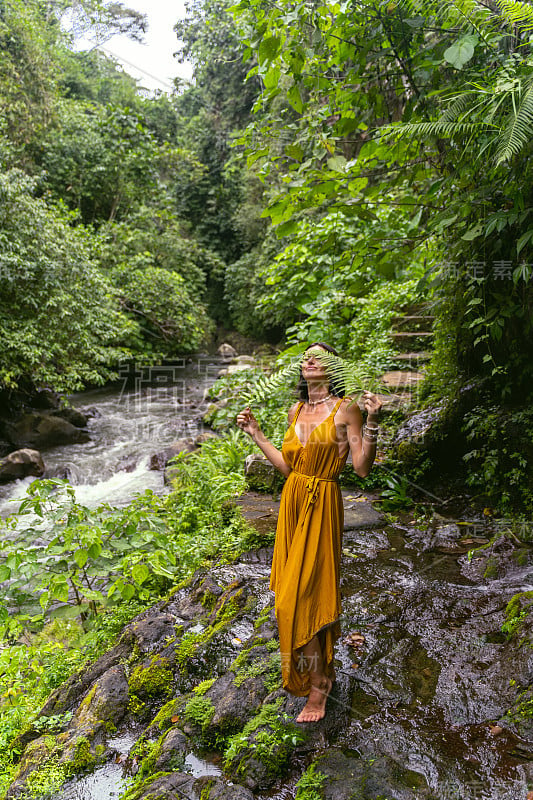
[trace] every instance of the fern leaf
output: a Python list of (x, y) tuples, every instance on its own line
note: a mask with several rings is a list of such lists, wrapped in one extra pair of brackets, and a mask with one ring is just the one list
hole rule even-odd
[(482, 130), (493, 129), (497, 127), (485, 122), (459, 122), (441, 118), (435, 121), (427, 122), (409, 123), (398, 125), (384, 126), (380, 131), (380, 135), (386, 139), (395, 138), (399, 139), (406, 137), (425, 137), (435, 136), (451, 138), (456, 135), (472, 135), (479, 134)]
[[(389, 393), (388, 389), (381, 384), (378, 378), (367, 373), (354, 362), (340, 357), (318, 348), (309, 351), (323, 364), (331, 383), (342, 388), (342, 394), (349, 396), (354, 395), (359, 395), (365, 390), (383, 393)], [(300, 354), (292, 359), (288, 365), (261, 379), (250, 392), (242, 393), (242, 399), (247, 405), (258, 404), (264, 402), (270, 396), (285, 388), (296, 385), (299, 378), (304, 351), (303, 349)]]
[(271, 395), (276, 393), (283, 388), (289, 385), (293, 385), (297, 382), (300, 371), (301, 362), (303, 353), (299, 358), (296, 358), (283, 368), (272, 373), (271, 375), (261, 378), (250, 392), (243, 392), (241, 396), (244, 402), (248, 405), (255, 403), (262, 403)]
[(509, 122), (503, 130), (500, 139), (500, 143), (496, 155), (496, 161), (498, 165), (518, 154), (531, 140), (533, 136), (533, 80), (530, 80), (529, 84), (523, 94), (517, 112), (512, 114)]
[(523, 30), (527, 31), (533, 29), (533, 8), (529, 3), (521, 2), (518, 0), (496, 0), (496, 3), (503, 17), (512, 24)]

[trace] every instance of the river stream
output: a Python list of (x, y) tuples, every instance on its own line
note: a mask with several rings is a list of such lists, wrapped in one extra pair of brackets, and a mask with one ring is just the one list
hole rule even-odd
[[(214, 357), (200, 356), (185, 363), (140, 369), (134, 374), (101, 388), (72, 395), (68, 399), (75, 408), (91, 415), (87, 426), (91, 437), (90, 442), (66, 445), (41, 450), (48, 476), (67, 477), (75, 489), (78, 502), (89, 507), (105, 502), (115, 506), (125, 505), (137, 493), (150, 489), (158, 493), (165, 491), (162, 472), (150, 470), (150, 456), (179, 438), (193, 438), (202, 432), (201, 414), (206, 405), (205, 394), (214, 381), (222, 363)], [(0, 487), (0, 515), (13, 514), (34, 478), (26, 478)]]

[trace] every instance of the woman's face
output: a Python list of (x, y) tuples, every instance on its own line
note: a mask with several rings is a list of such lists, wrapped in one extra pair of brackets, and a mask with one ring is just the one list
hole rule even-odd
[(302, 377), (308, 382), (325, 382), (329, 383), (329, 379), (326, 373), (325, 367), (317, 357), (317, 353), (323, 352), (327, 352), (322, 346), (315, 345), (304, 353), (301, 370), (302, 372)]

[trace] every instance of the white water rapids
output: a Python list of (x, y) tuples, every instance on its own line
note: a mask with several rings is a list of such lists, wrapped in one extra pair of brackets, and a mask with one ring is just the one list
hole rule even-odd
[[(196, 437), (204, 429), (200, 418), (207, 405), (205, 397), (221, 366), (216, 357), (200, 356), (184, 364), (138, 369), (132, 381), (121, 380), (102, 388), (76, 394), (68, 398), (72, 405), (85, 413), (95, 413), (88, 421), (89, 442), (55, 447), (40, 450), (47, 470), (45, 477), (67, 477), (75, 488), (77, 501), (90, 508), (104, 502), (116, 506), (126, 504), (137, 493), (150, 489), (160, 494), (165, 491), (162, 472), (149, 470), (150, 457), (178, 439)], [(0, 516), (15, 514), (33, 478), (26, 478), (0, 486)]]

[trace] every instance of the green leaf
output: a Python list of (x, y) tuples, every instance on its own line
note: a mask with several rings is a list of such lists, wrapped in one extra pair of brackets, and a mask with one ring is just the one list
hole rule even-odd
[(292, 234), (296, 232), (298, 228), (298, 223), (296, 220), (292, 219), (278, 225), (275, 230), (276, 234), (278, 238)]
[(270, 36), (263, 39), (259, 46), (258, 51), (259, 62), (262, 63), (266, 61), (272, 61), (278, 53), (280, 46), (280, 39), (275, 36)]
[(88, 553), (86, 549), (81, 549), (76, 551), (74, 555), (74, 559), (79, 568), (83, 568), (87, 562), (88, 558)]
[(277, 66), (271, 66), (267, 71), (262, 77), (264, 84), (267, 89), (274, 89), (279, 86), (279, 82), (281, 75), (281, 69)]
[(3, 564), (4, 565), (0, 565), (0, 582), (3, 582), (7, 580), (11, 577), (11, 570), (7, 565)]
[(140, 584), (144, 583), (150, 575), (150, 571), (145, 564), (135, 564), (132, 569), (132, 576), (136, 583)]
[(337, 155), (327, 159), (327, 164), (329, 169), (338, 172), (345, 172), (347, 161), (345, 157), (341, 155)]
[(123, 599), (127, 601), (132, 599), (136, 593), (135, 587), (131, 584), (125, 584), (121, 589), (121, 595)]
[(288, 101), (292, 107), (297, 113), (302, 114), (304, 106), (299, 86), (297, 84), (293, 84), (293, 86), (289, 89), (287, 93), (287, 97)]
[(474, 54), (475, 47), (470, 38), (471, 37), (463, 37), (444, 51), (444, 60), (459, 70), (471, 59)]
[(88, 554), (89, 558), (94, 559), (98, 558), (102, 551), (102, 544), (99, 542), (94, 542), (88, 549)]
[(79, 605), (64, 605), (52, 610), (50, 613), (50, 618), (69, 619), (73, 619), (86, 612), (89, 610), (89, 606), (86, 602)]

